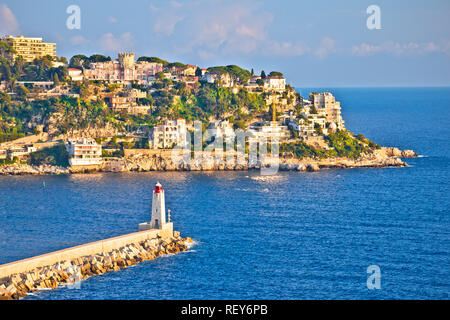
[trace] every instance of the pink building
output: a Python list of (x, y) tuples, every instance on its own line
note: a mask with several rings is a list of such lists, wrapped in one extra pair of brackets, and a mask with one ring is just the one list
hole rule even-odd
[(134, 59), (134, 54), (119, 54), (119, 59), (114, 61), (98, 62), (89, 64), (89, 69), (85, 69), (84, 74), (85, 78), (89, 80), (101, 80), (115, 82), (122, 82), (137, 81), (143, 84), (147, 84), (152, 81), (157, 72), (162, 72), (163, 68), (162, 64), (159, 63), (140, 61), (136, 63)]

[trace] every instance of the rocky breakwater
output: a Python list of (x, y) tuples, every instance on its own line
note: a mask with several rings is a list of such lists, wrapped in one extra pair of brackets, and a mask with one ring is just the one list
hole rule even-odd
[(179, 233), (175, 231), (172, 238), (164, 240), (160, 238), (150, 239), (136, 243), (127, 245), (117, 249), (99, 254), (80, 257), (69, 261), (63, 261), (50, 265), (36, 268), (30, 271), (11, 275), (0, 279), (0, 300), (19, 299), (25, 297), (28, 293), (40, 290), (56, 289), (60, 285), (76, 285), (81, 281), (93, 276), (101, 274), (110, 271), (117, 271), (147, 260), (152, 260), (160, 256), (168, 254), (175, 254), (187, 250), (192, 245), (193, 241), (190, 237), (182, 238)]
[(4, 166), (0, 166), (0, 175), (55, 175), (66, 174), (70, 173), (69, 169), (62, 167), (47, 165), (39, 165), (17, 164), (18, 163)]

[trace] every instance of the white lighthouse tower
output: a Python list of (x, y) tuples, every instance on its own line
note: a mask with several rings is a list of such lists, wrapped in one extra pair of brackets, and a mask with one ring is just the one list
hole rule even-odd
[(161, 184), (158, 182), (153, 190), (152, 207), (150, 222), (140, 223), (139, 226), (139, 231), (142, 231), (152, 229), (165, 229), (172, 228), (172, 222), (166, 222), (165, 198), (165, 194)]
[(164, 195), (164, 191), (161, 184), (158, 182), (155, 187), (155, 189), (153, 192), (152, 206), (151, 219), (150, 224), (152, 229), (162, 229), (166, 222), (165, 199)]

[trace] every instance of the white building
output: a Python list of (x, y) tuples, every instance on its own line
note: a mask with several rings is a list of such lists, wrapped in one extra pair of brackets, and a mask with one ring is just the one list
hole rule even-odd
[(234, 142), (235, 138), (235, 133), (232, 126), (227, 119), (222, 121), (218, 121), (211, 123), (209, 127), (208, 128), (208, 132), (211, 137), (215, 137), (216, 139), (221, 138), (222, 138), (223, 142)]
[(264, 79), (264, 88), (267, 89), (280, 90), (284, 90), (286, 86), (286, 81), (284, 77), (278, 76), (269, 76)]
[(10, 148), (7, 151), (7, 157), (10, 159), (17, 157), (19, 158), (25, 155), (27, 155), (38, 150), (34, 147), (31, 143), (31, 145), (14, 145)]
[(213, 83), (218, 79), (218, 75), (216, 74), (208, 73), (206, 73), (202, 75), (201, 80), (204, 81), (208, 82), (209, 83)]
[(186, 133), (187, 135), (186, 121), (180, 118), (176, 120), (165, 120), (163, 124), (154, 127), (150, 137), (149, 143), (151, 148), (158, 149), (168, 149), (172, 148), (176, 146), (184, 146), (186, 143)]
[(300, 118), (298, 121), (297, 127), (293, 126), (294, 130), (296, 129), (298, 132), (300, 136), (308, 135), (312, 135), (315, 133), (315, 129), (314, 122), (308, 119)]
[(83, 77), (82, 70), (74, 68), (68, 68), (68, 75), (72, 81), (82, 81), (83, 79)]
[(83, 138), (81, 139), (69, 140), (66, 145), (66, 149), (69, 154), (69, 164), (72, 166), (81, 166), (100, 165), (102, 162), (102, 149), (101, 145), (97, 144), (95, 140), (91, 138)]
[(209, 83), (218, 83), (216, 84), (222, 87), (231, 87), (235, 85), (235, 79), (228, 73), (223, 73), (207, 72), (201, 78), (202, 81), (205, 81)]
[(248, 131), (251, 132), (253, 136), (253, 140), (257, 141), (261, 141), (262, 139), (266, 139), (266, 141), (270, 139), (278, 139), (279, 142), (290, 137), (290, 132), (287, 126), (282, 124), (277, 121), (271, 121), (261, 125), (251, 126)]
[(326, 118), (326, 122), (330, 123), (330, 124), (334, 123), (338, 129), (344, 129), (344, 120), (342, 119), (340, 102), (336, 101), (334, 96), (329, 92), (325, 92), (321, 93), (310, 93), (309, 100), (313, 106), (317, 109), (318, 113), (322, 115)]

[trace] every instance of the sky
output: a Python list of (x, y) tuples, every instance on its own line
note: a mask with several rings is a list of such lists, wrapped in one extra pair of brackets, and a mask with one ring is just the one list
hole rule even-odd
[[(295, 87), (397, 86), (450, 86), (450, 1), (446, 0), (344, 0), (340, 1), (312, 0), (279, 1), (249, 0), (137, 0), (130, 1), (104, 0), (0, 0), (0, 36), (9, 34), (33, 37), (43, 37), (44, 41), (57, 43), (57, 56), (71, 57), (76, 54), (90, 55), (97, 52), (116, 59), (118, 51), (133, 52), (138, 56), (156, 56), (169, 61), (179, 61), (204, 67), (234, 64), (260, 72), (281, 71), (286, 77), (288, 83)], [(80, 9), (80, 29), (69, 29), (66, 23), (71, 14), (66, 12), (70, 5), (77, 5)], [(366, 11), (371, 4), (380, 7), (380, 19), (381, 29), (368, 29), (367, 22), (373, 14)]]

